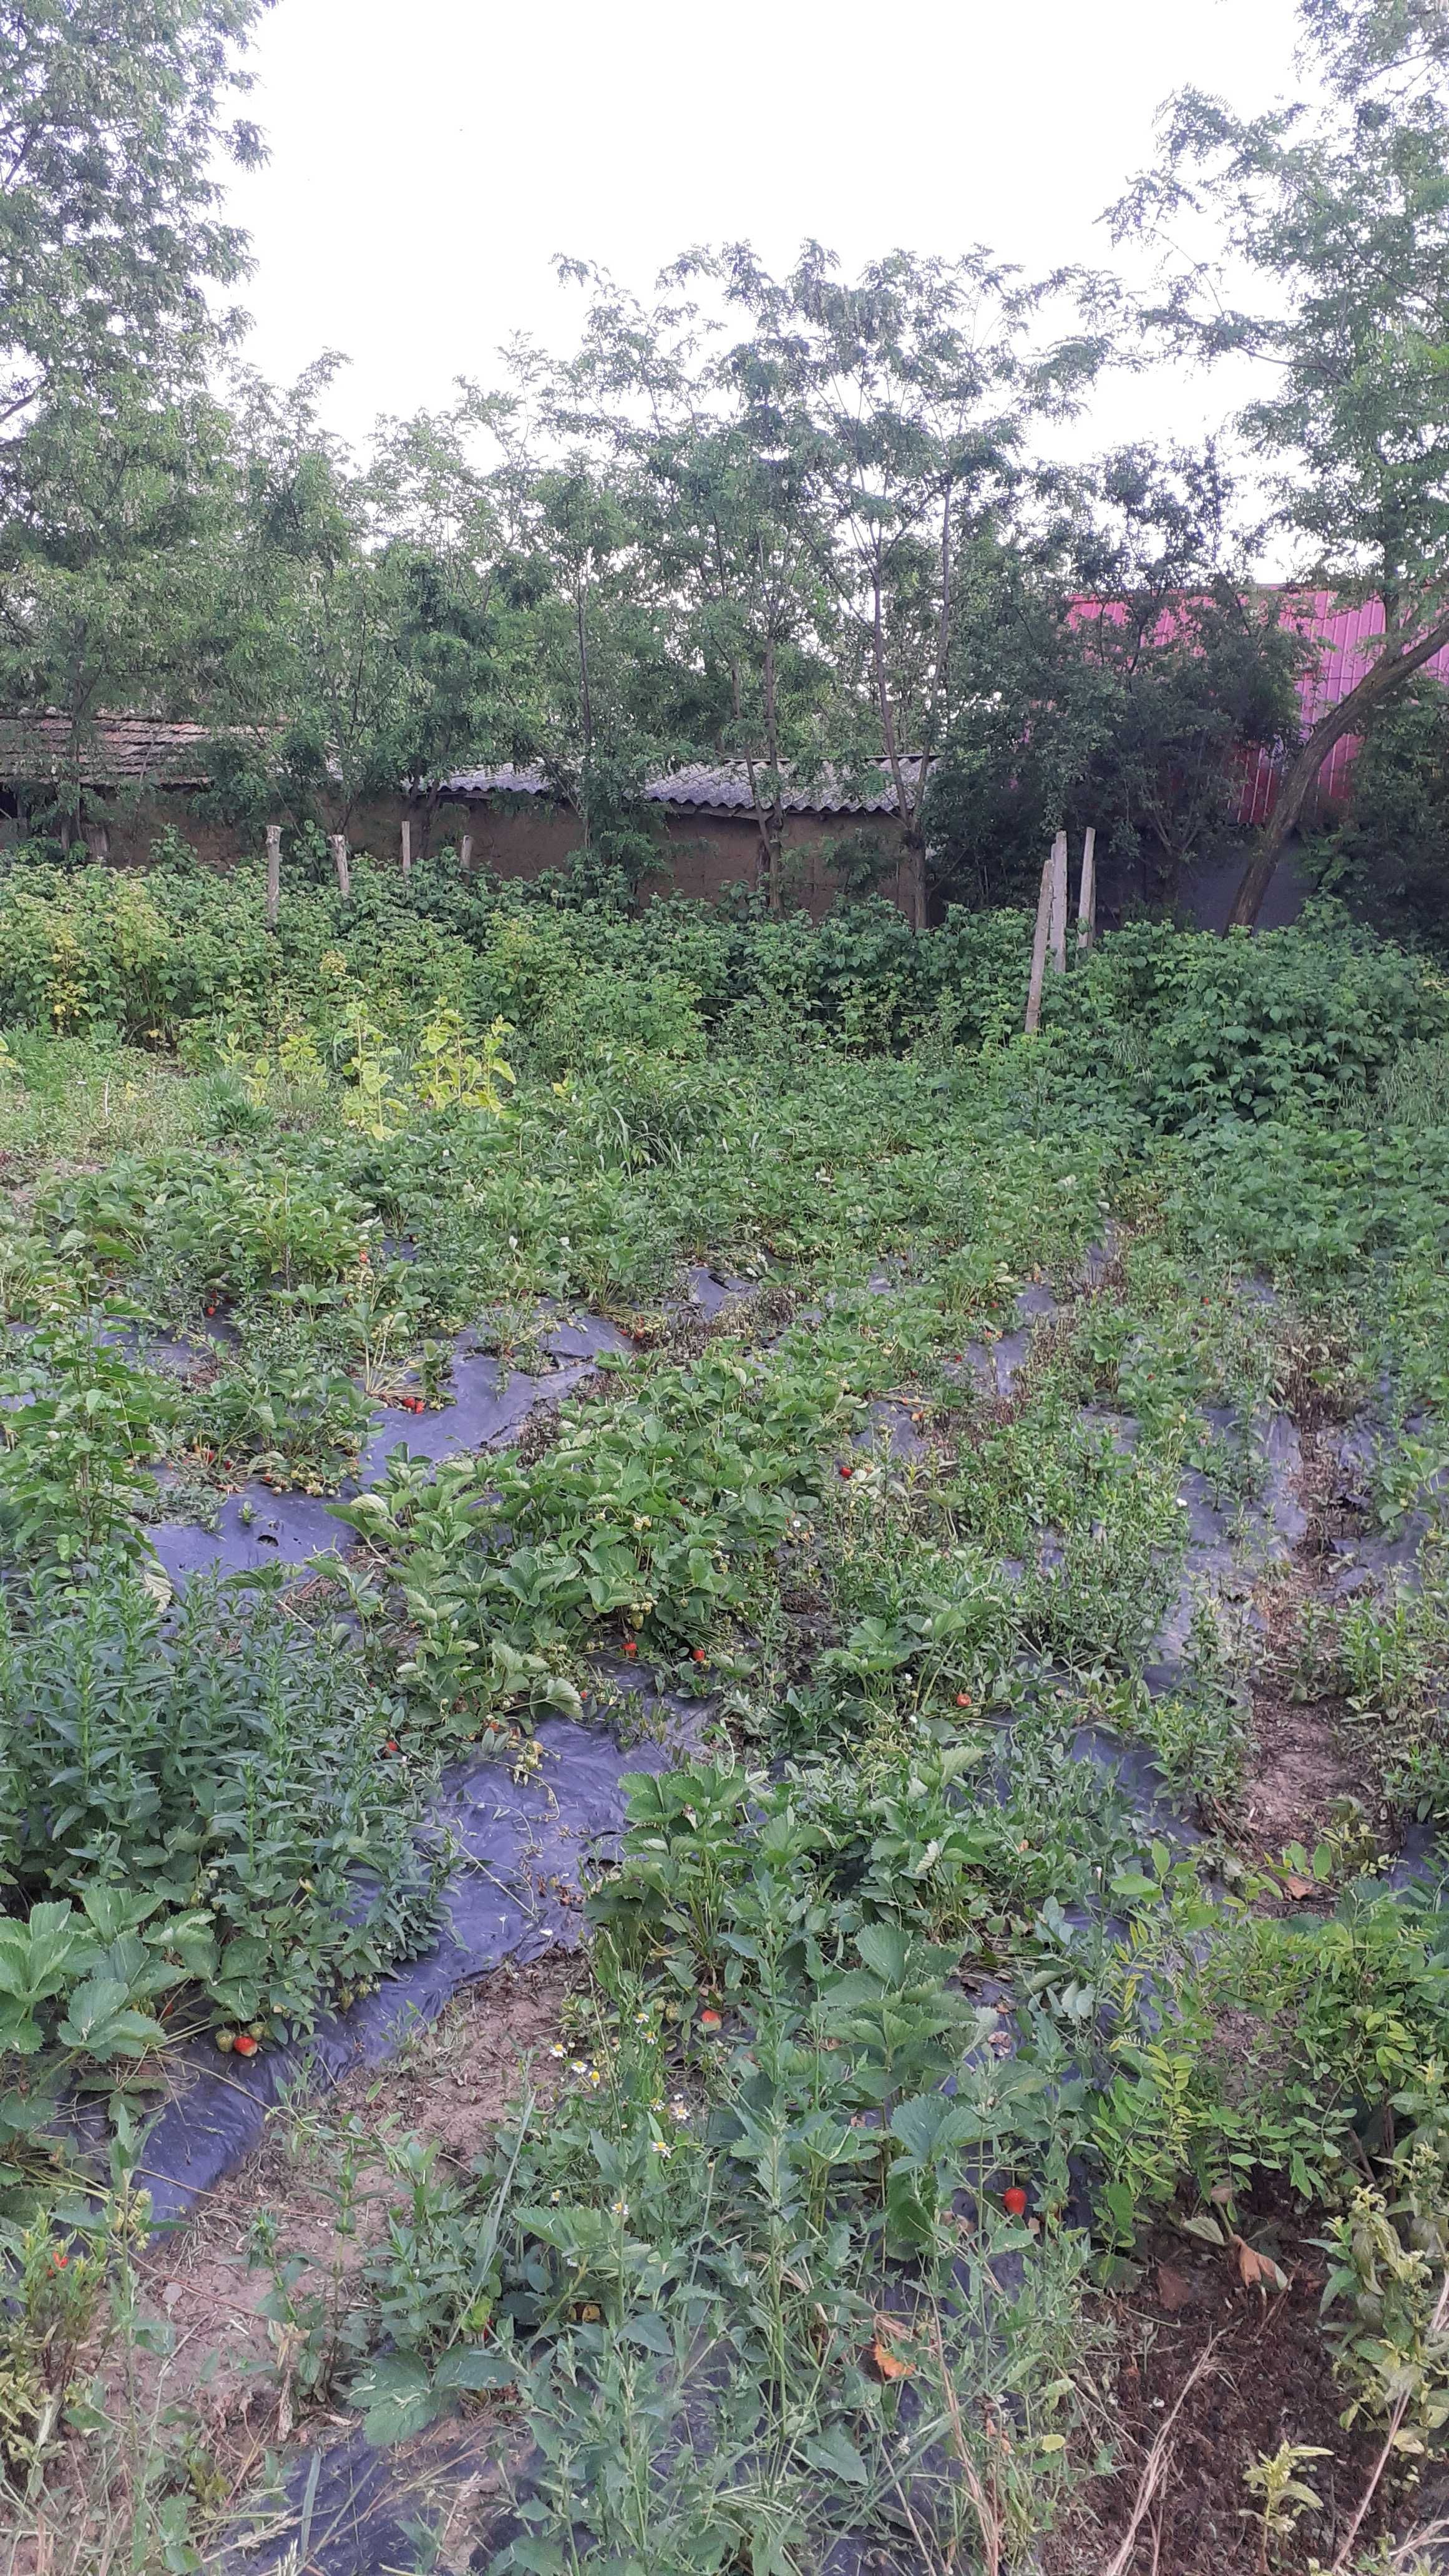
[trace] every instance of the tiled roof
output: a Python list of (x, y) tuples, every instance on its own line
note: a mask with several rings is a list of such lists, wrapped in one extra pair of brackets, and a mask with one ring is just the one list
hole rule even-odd
[[(751, 812), (752, 801), (747, 764), (743, 760), (717, 765), (691, 765), (648, 780), (643, 791), (645, 800), (674, 808), (718, 812)], [(806, 784), (785, 787), (782, 803), (788, 812), (835, 815), (890, 814), (897, 810), (894, 783), (887, 771), (873, 769), (855, 776), (827, 767)], [(540, 771), (510, 767), (460, 771), (442, 782), (442, 795), (463, 799), (504, 793), (544, 797), (556, 792)], [(903, 775), (913, 784), (919, 763), (910, 758), (902, 762)], [(756, 776), (762, 797), (768, 794), (767, 776), (757, 767)]]
[(126, 715), (100, 717), (78, 737), (68, 716), (45, 712), (0, 717), (0, 778), (27, 785), (40, 785), (78, 776), (84, 784), (96, 786), (136, 786), (150, 783), (178, 788), (205, 787), (209, 774), (198, 750), (208, 739), (207, 729), (197, 724)]

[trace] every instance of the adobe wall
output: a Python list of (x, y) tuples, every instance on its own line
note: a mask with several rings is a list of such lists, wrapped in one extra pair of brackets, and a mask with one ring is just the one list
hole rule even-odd
[[(758, 872), (759, 838), (752, 816), (676, 808), (665, 813), (658, 866), (640, 891), (671, 892), (712, 904), (731, 887), (754, 885)], [(578, 820), (566, 807), (550, 804), (508, 813), (481, 801), (441, 807), (434, 833), (434, 845), (471, 834), (473, 864), (505, 878), (531, 878), (565, 868), (583, 844)], [(864, 834), (891, 859), (879, 887), (890, 900), (901, 900), (898, 828), (886, 817), (838, 818), (795, 814), (786, 818), (783, 840), (784, 896), (788, 908), (807, 908), (817, 919), (828, 910), (838, 890), (828, 859), (832, 844)]]
[[(484, 799), (442, 803), (432, 818), (430, 838), (434, 849), (471, 835), (471, 865), (506, 879), (533, 880), (550, 871), (563, 871), (583, 844), (578, 818), (564, 805), (538, 797), (506, 806)], [(730, 887), (755, 884), (760, 844), (752, 816), (678, 809), (664, 814), (658, 867), (640, 889), (643, 895), (672, 892), (712, 904)], [(898, 829), (888, 817), (787, 816), (783, 838), (784, 904), (823, 917), (838, 889), (828, 858), (832, 845), (874, 843), (889, 859), (878, 888), (890, 901), (902, 901)], [(117, 799), (106, 816), (106, 855), (115, 866), (145, 866), (156, 841), (169, 826), (191, 844), (204, 864), (222, 869), (260, 854), (260, 834), (200, 819), (185, 793), (160, 791), (139, 800)], [(423, 805), (398, 796), (373, 800), (352, 819), (348, 844), (384, 862), (399, 860), (402, 821), (412, 819), (414, 853), (421, 854), (427, 817)], [(0, 842), (21, 837), (21, 826), (0, 822)]]

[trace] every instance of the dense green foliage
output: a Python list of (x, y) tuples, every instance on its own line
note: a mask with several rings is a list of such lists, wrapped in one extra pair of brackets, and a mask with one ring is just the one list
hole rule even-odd
[[(216, 399), (203, 290), (238, 273), (245, 247), (216, 223), (210, 159), (252, 6), (42, 0), (0, 67), (0, 127), (26, 164), (0, 218), (0, 692), (68, 719), (59, 769), (0, 882), (0, 2101), (0, 2498), (28, 2565), (199, 2576), (231, 2489), (202, 2410), (140, 2389), (178, 2344), (144, 2257), (145, 2120), (180, 2064), (271, 2094), (284, 2151), (334, 2203), (333, 2231), (256, 2213), (276, 2438), (314, 2437), (292, 2564), (307, 2559), (325, 2408), (385, 2443), (490, 2397), (536, 2465), (510, 2527), (480, 2527), (493, 2576), (808, 2576), (845, 2546), (1015, 2576), (1114, 2466), (1087, 2286), (1150, 2293), (1185, 2246), (1267, 2303), (1316, 2232), (1333, 2368), (1377, 2464), (1318, 2499), (1295, 2422), (1214, 2507), (1224, 2566), (1351, 2565), (1373, 2496), (1402, 2531), (1413, 2493), (1394, 2479), (1449, 2432), (1449, 1940), (1437, 1840), (1448, 1822), (1449, 986), (1330, 900), (1291, 932), (1222, 941), (1133, 918), (1048, 978), (1040, 1033), (1023, 1037), (1033, 869), (1057, 821), (1085, 824), (1157, 908), (1228, 827), (1232, 746), (1290, 732), (1292, 667), (1218, 457), (1123, 455), (1068, 477), (1033, 454), (1040, 428), (1080, 404), (1125, 322), (1111, 280), (1057, 280), (1055, 307), (987, 254), (874, 261), (850, 284), (816, 247), (776, 278), (743, 246), (687, 258), (643, 307), (592, 270), (574, 356), (522, 355), (505, 390), (384, 431), (361, 467), (321, 427), (325, 365), (287, 396), (245, 377)], [(1442, 30), (1418, 0), (1306, 0), (1330, 100), (1250, 124), (1189, 95), (1128, 218), (1213, 218), (1279, 293), (1269, 325), (1174, 291), (1157, 321), (1211, 354), (1265, 332), (1284, 366), (1246, 426), (1286, 473), (1279, 521), (1376, 573), (1399, 644), (1444, 616)], [(456, 1854), (438, 1829), (444, 1764), (544, 1781), (557, 1716), (666, 1743), (580, 1890), (543, 1882), (525, 1836), (507, 1902), (586, 1901), (593, 1950), (546, 2054), (469, 2166), (395, 2125), (410, 2062), (335, 2124), (272, 2048), (308, 2037), (435, 1937)], [(169, 833), (145, 875), (74, 863), (96, 710), (128, 700), (207, 719), (213, 815), (289, 826), (281, 919), (268, 927), (259, 870), (209, 875)], [(507, 887), (429, 846), (408, 878), (362, 860), (340, 894), (321, 837), (397, 781), (430, 809), (455, 762), (529, 759), (579, 814), (584, 850), (566, 878)], [(655, 851), (640, 783), (655, 764), (748, 755), (757, 879), (727, 907), (634, 903)], [(1422, 928), (1437, 863), (1439, 710), (1393, 685), (1328, 882), (1396, 854), (1401, 919)], [(870, 897), (870, 852), (846, 852), (851, 897), (818, 926), (788, 910), (782, 784), (824, 766), (897, 789), (906, 914)], [(171, 1588), (159, 1527), (247, 1529), (291, 1488), (328, 1498), (333, 1550)], [(492, 1355), (515, 1429), (434, 1464), (406, 1436)], [(614, 1326), (600, 1367), (550, 1379), (559, 1320), (586, 1306)], [(245, 2541), (277, 2543), (275, 2462)], [(718, 1315), (688, 1294), (698, 1264), (731, 1281)]]
[[(1186, 1478), (1225, 1514), (1247, 1591), (1281, 1583), (1263, 1514), (1274, 1412), (1374, 1425), (1361, 1508), (1387, 1534), (1419, 1532), (1449, 1400), (1449, 1039), (1440, 977), (1328, 907), (1301, 930), (1228, 942), (1136, 923), (1051, 983), (1042, 1034), (1020, 1037), (1029, 917), (961, 912), (924, 936), (869, 904), (822, 924), (659, 904), (643, 917), (466, 877), (441, 859), (400, 880), (359, 865), (351, 898), (297, 886), (269, 936), (254, 878), (16, 866), (0, 885), (7, 1032), (0, 1123), (14, 1195), (0, 1240), (0, 1290), (15, 1332), (0, 1479), (5, 1581), (5, 2156), (12, 2213), (62, 2207), (95, 2246), (126, 2225), (136, 2123), (178, 2030), (265, 2049), (428, 1938), (435, 1889), (425, 1818), (441, 1761), (529, 1752), (541, 1715), (600, 1721), (629, 1668), (696, 1705), (708, 1733), (684, 1767), (637, 1781), (621, 1866), (594, 1888), (595, 1980), (567, 2026), (563, 2100), (505, 2123), (471, 2178), (389, 2134), (389, 2213), (362, 2260), (317, 2272), (276, 2215), (255, 2232), (291, 2404), (356, 2397), (379, 2441), (516, 2382), (553, 2466), (503, 2567), (552, 2566), (583, 2512), (594, 2548), (704, 2570), (747, 2541), (800, 2568), (830, 2530), (889, 2521), (899, 2493), (1020, 2564), (1085, 2473), (1082, 2279), (1131, 2264), (1153, 2228), (1265, 2248), (1264, 2205), (1333, 2231), (1350, 2393), (1372, 2417), (1429, 2329), (1415, 2274), (1372, 2352), (1362, 2330), (1406, 2175), (1426, 2211), (1449, 1997), (1438, 1901), (1389, 1895), (1373, 1864), (1404, 1823), (1449, 1815), (1449, 1760), (1437, 1690), (1449, 1591), (1431, 1534), (1421, 1590), (1312, 1606), (1273, 1657), (1306, 1708), (1338, 1708), (1380, 1803), (1325, 1802), (1278, 1851), (1247, 1830), (1257, 1744), (1238, 1592), (1183, 1594)], [(434, 1466), (407, 1452), (408, 1412), (446, 1401), (460, 1330), (517, 1370), (543, 1367), (548, 1300), (611, 1315), (627, 1344), (536, 1433)], [(201, 1520), (252, 1479), (332, 1494), (341, 1557), (294, 1589), (281, 1577), (167, 1598), (146, 1535), (160, 1513)], [(64, 2336), (40, 2293), (10, 2388), (9, 2458), (31, 2459)], [(120, 2181), (48, 2165), (62, 2103), (77, 2082), (107, 2097)], [(346, 2246), (356, 2228), (363, 2141), (307, 2115)], [(1057, 1296), (1006, 1395), (978, 1383), (1028, 1287)], [(678, 1303), (686, 1263), (734, 1271), (736, 1302), (713, 1329)], [(394, 1453), (365, 1491), (346, 1482), (379, 1406)], [(1201, 1852), (1132, 1794), (1141, 1778), (1209, 1837)], [(1179, 1666), (1153, 1679), (1165, 1619), (1182, 1616)], [(1005, 2389), (1016, 2429), (1009, 2467), (988, 2426)], [(923, 1461), (892, 1447), (886, 1423), (919, 1429)]]
[[(97, 1922), (109, 1906), (129, 1930), (144, 1927), (145, 1971), (169, 1963), (169, 1977), (127, 1989), (126, 2004), (163, 1983), (194, 1979), (220, 2018), (244, 2025), (306, 2029), (338, 1990), (349, 1994), (429, 1938), (434, 1923), (429, 1870), (415, 1848), (425, 1784), (382, 1757), (395, 1712), (371, 1693), (339, 1637), (302, 1633), (269, 1606), (228, 1605), (212, 1585), (196, 1586), (174, 1626), (164, 1629), (156, 1601), (114, 1568), (76, 1594), (50, 1583), (11, 1598), (0, 1680), (0, 1765), (5, 1787), (0, 1872), (23, 1904), (70, 1896)], [(356, 1861), (365, 1855), (373, 1883), (364, 1907), (357, 1904)], [(15, 2023), (5, 2044), (33, 2049), (41, 2035)]]
[(1449, 693), (1437, 680), (1422, 680), (1406, 691), (1403, 702), (1377, 724), (1354, 764), (1352, 804), (1334, 825), (1308, 842), (1304, 858), (1320, 884), (1382, 930), (1443, 956), (1445, 935), (1444, 860), (1449, 833)]

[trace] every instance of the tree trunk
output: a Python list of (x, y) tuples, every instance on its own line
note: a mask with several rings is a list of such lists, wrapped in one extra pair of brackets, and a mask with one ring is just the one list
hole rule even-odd
[(926, 901), (924, 851), (917, 827), (916, 813), (908, 797), (896, 738), (885, 668), (881, 582), (878, 574), (874, 582), (873, 662), (883, 743), (896, 794), (898, 818), (902, 828), (904, 846), (902, 863), (907, 919), (918, 933), (926, 927)]
[(593, 735), (590, 678), (586, 623), (585, 592), (581, 583), (576, 594), (576, 615), (580, 681), (580, 707), (585, 765), (591, 759)]
[(903, 853), (903, 875), (906, 916), (913, 930), (919, 932), (926, 928), (927, 894), (925, 875), (925, 847), (917, 838), (908, 838)]
[(1286, 840), (1299, 821), (1315, 787), (1319, 771), (1335, 744), (1372, 714), (1449, 641), (1449, 617), (1440, 618), (1408, 651), (1386, 651), (1354, 687), (1320, 719), (1282, 777), (1276, 805), (1237, 890), (1225, 928), (1254, 926)]
[(350, 873), (346, 835), (339, 833), (332, 836), (331, 845), (339, 893), (345, 901), (350, 897)]
[(276, 930), (279, 918), (281, 839), (281, 826), (269, 824), (266, 828), (266, 922), (269, 929)]
[(778, 915), (782, 908), (782, 867), (783, 807), (779, 752), (778, 713), (774, 638), (766, 634), (763, 671), (766, 726), (766, 743), (771, 785), (770, 819), (767, 834), (767, 904), (771, 915)]

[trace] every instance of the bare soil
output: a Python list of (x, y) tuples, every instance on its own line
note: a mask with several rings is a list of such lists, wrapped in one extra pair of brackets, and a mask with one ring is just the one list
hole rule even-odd
[[(196, 2463), (223, 2524), (260, 2473), (266, 2455), (289, 2442), (328, 2442), (355, 2430), (355, 2417), (301, 2402), (294, 2386), (285, 2330), (263, 2313), (272, 2277), (248, 2258), (260, 2214), (276, 2213), (281, 2254), (305, 2256), (320, 2285), (337, 2269), (343, 2301), (402, 2190), (380, 2156), (361, 2175), (363, 2205), (356, 2235), (339, 2236), (326, 2133), (354, 2115), (372, 2138), (391, 2131), (435, 2145), (441, 2166), (465, 2173), (526, 2079), (545, 2107), (554, 2099), (562, 2066), (548, 2054), (588, 1973), (581, 1958), (557, 1953), (527, 1967), (505, 1966), (466, 1990), (382, 2069), (359, 2071), (306, 2113), (274, 2112), (261, 2147), (210, 2193), (189, 2225), (149, 2245), (139, 2257), (137, 2307), (143, 2330), (126, 2353), (119, 2340), (83, 2366), (103, 2374), (108, 2419), (117, 2426), (136, 2422), (144, 2449), (157, 2432)], [(71, 2542), (95, 2511), (86, 2442), (78, 2437), (51, 2475), (45, 2526), (6, 2555), (7, 2576), (72, 2576)], [(494, 2475), (481, 2460), (457, 2499), (457, 2476), (442, 2459), (458, 2428), (415, 2443), (420, 2498), (431, 2482), (460, 2505), (489, 2488)], [(147, 2328), (169, 2328), (163, 2351), (147, 2350)]]
[[(1262, 2576), (1262, 2527), (1243, 2473), (1285, 2443), (1321, 2446), (1330, 2456), (1305, 2462), (1298, 2473), (1322, 2501), (1270, 2562), (1286, 2576), (1305, 2576), (1315, 2561), (1327, 2567), (1369, 2482), (1382, 2436), (1340, 2425), (1344, 2401), (1316, 2313), (1324, 2282), (1324, 2256), (1305, 2236), (1287, 2201), (1264, 2196), (1242, 2226), (1250, 2244), (1273, 2257), (1290, 2278), (1286, 2294), (1243, 2287), (1232, 2257), (1163, 2227), (1145, 2245), (1142, 2277), (1131, 2291), (1099, 2303), (1113, 2346), (1101, 2387), (1102, 2427), (1121, 2465), (1086, 2487), (1084, 2506), (1043, 2553), (1045, 2576), (1098, 2576), (1117, 2565), (1140, 2498), (1150, 2453), (1181, 2399), (1181, 2408), (1166, 2435), (1166, 2468), (1120, 2576)], [(1360, 2539), (1413, 2529), (1421, 2520), (1412, 2491), (1384, 2483), (1367, 2515)], [(1205, 2373), (1182, 2398), (1199, 2362)]]
[(1308, 1529), (1289, 1566), (1276, 1568), (1258, 1587), (1256, 1600), (1266, 1630), (1254, 1681), (1252, 1715), (1242, 1790), (1232, 1822), (1233, 1837), (1258, 1859), (1278, 1858), (1289, 1841), (1312, 1846), (1329, 1826), (1357, 1808), (1379, 1851), (1395, 1848), (1397, 1830), (1370, 1739), (1353, 1726), (1343, 1700), (1319, 1690), (1304, 1672), (1304, 1621), (1321, 1602), (1324, 1568), (1334, 1563), (1329, 1546), (1343, 1519), (1336, 1496), (1342, 1476), (1310, 1424), (1302, 1430), (1303, 1458), (1297, 1492), (1308, 1516)]
[[(1319, 2313), (1326, 2258), (1312, 2241), (1315, 2219), (1295, 2211), (1285, 2184), (1264, 2182), (1242, 2223), (1245, 2239), (1289, 2275), (1286, 2292), (1244, 2286), (1232, 2252), (1211, 2249), (1164, 2225), (1147, 2238), (1134, 2288), (1097, 2305), (1110, 2342), (1095, 2437), (1109, 2442), (1119, 2464), (1111, 2476), (1088, 2479), (1070, 2521), (1043, 2552), (1044, 2576), (1259, 2576), (1268, 2565), (1290, 2576), (1333, 2565), (1378, 2459), (1382, 2432), (1341, 2425), (1344, 2401)], [(1279, 1860), (1287, 1843), (1312, 1844), (1356, 1811), (1381, 1852), (1398, 1838), (1371, 1742), (1306, 1667), (1305, 1618), (1320, 1601), (1333, 1538), (1352, 1526), (1341, 1507), (1341, 1474), (1316, 1432), (1342, 1413), (1305, 1365), (1294, 1404), (1304, 1444), (1299, 1491), (1310, 1525), (1289, 1567), (1278, 1566), (1256, 1591), (1265, 1631), (1252, 1680), (1252, 1713), (1241, 1792), (1223, 1826), (1248, 1857)], [(1296, 2471), (1321, 2502), (1268, 2551), (1244, 2473), (1285, 2443), (1322, 2449)], [(1434, 2526), (1443, 2501), (1399, 2468), (1380, 2485), (1359, 2533), (1355, 2562), (1378, 2540), (1403, 2541)], [(1222, 2015), (1215, 2036), (1226, 2054), (1249, 2064), (1264, 2034), (1245, 2018)], [(1150, 2464), (1161, 2441), (1166, 2459), (1154, 2489)]]
[(1389, 1820), (1378, 1777), (1364, 1746), (1345, 1730), (1340, 1704), (1330, 1701), (1307, 1703), (1283, 1699), (1269, 1689), (1255, 1688), (1243, 1787), (1234, 1819), (1234, 1839), (1262, 1858), (1279, 1858), (1288, 1842), (1300, 1842), (1310, 1849), (1329, 1825), (1344, 1814), (1346, 1801), (1363, 1810), (1366, 1822), (1389, 1830)]

